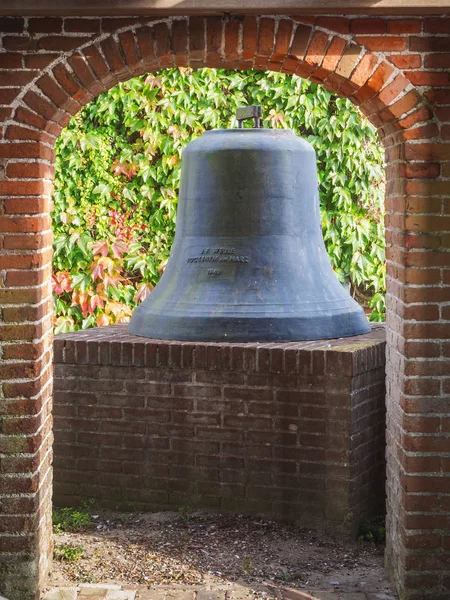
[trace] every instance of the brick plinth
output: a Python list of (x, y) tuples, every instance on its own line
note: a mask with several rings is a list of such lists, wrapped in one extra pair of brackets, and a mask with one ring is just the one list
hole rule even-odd
[(280, 344), (194, 344), (182, 342), (163, 342), (129, 335), (121, 325), (58, 336), (55, 341), (55, 449), (54, 500), (61, 505), (73, 504), (92, 497), (107, 507), (150, 509), (177, 508), (181, 505), (260, 513), (354, 536), (360, 519), (384, 509), (385, 446), (384, 371), (385, 355), (384, 326), (376, 326), (369, 335), (337, 340)]

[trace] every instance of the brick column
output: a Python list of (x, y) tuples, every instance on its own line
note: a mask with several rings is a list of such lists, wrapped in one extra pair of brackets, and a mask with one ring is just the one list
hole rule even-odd
[(51, 246), (52, 236), (49, 217), (52, 169), (47, 162), (52, 159), (52, 149), (34, 140), (27, 130), (17, 127), (8, 129), (12, 141), (4, 140), (0, 145), (0, 153), (2, 164), (0, 182), (0, 302), (1, 306), (0, 331), (0, 372), (1, 376), (0, 401), (0, 567), (1, 593), (12, 598), (30, 598), (30, 591), (43, 586), (51, 555), (51, 447), (52, 439), (51, 416), (51, 369), (52, 347), (51, 322)]
[[(450, 462), (447, 457), (450, 447), (448, 410), (450, 395), (450, 314), (448, 306), (450, 299), (450, 244), (450, 186), (448, 167), (450, 156), (450, 145), (440, 138), (445, 136), (446, 124), (434, 123), (435, 140), (425, 143), (409, 140), (399, 149), (396, 161), (400, 173), (406, 174), (406, 181), (399, 180), (399, 189), (389, 197), (391, 214), (388, 219), (388, 271), (390, 278), (387, 372), (388, 484), (388, 525), (387, 564), (405, 598), (447, 599), (450, 592), (450, 578), (446, 575), (449, 559)], [(446, 108), (437, 106), (435, 113), (445, 115)]]

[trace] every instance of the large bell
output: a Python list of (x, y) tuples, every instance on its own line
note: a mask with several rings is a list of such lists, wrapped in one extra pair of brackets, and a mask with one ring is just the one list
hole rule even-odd
[[(248, 107), (237, 113), (239, 129), (209, 131), (184, 148), (176, 232), (171, 256), (160, 282), (147, 299), (135, 310), (128, 329), (131, 334), (159, 339), (171, 340), (249, 342), (310, 340), (336, 338), (367, 333), (371, 330), (363, 310), (350, 296), (335, 277), (326, 252), (321, 230), (315, 153), (311, 145), (289, 130), (260, 129), (260, 107)], [(242, 128), (242, 120), (251, 116), (255, 119), (255, 128)]]

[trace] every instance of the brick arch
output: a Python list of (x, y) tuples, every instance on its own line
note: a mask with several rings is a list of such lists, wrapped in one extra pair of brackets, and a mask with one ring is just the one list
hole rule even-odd
[[(403, 63), (396, 55), (386, 59), (385, 52), (372, 51), (354, 39), (369, 42), (371, 38), (340, 33), (332, 29), (341, 19), (317, 18), (318, 26), (308, 22), (315, 20), (269, 17), (251, 17), (222, 19), (218, 17), (171, 18), (134, 24), (92, 39), (46, 65), (42, 74), (26, 83), (20, 96), (13, 104), (15, 111), (6, 122), (7, 138), (13, 138), (13, 122), (45, 132), (54, 138), (78, 110), (100, 93), (125, 80), (144, 73), (175, 66), (212, 67), (231, 69), (254, 69), (280, 71), (305, 77), (354, 102), (379, 130), (382, 139), (422, 122), (430, 121), (433, 115), (427, 101), (399, 67)], [(425, 139), (436, 133), (433, 127), (417, 132), (413, 139)]]
[[(448, 193), (448, 183), (440, 178), (442, 161), (450, 160), (449, 145), (440, 144), (440, 130), (419, 76), (413, 77), (405, 57), (393, 54), (372, 33), (365, 36), (363, 18), (355, 29), (348, 19), (327, 18), (247, 17), (243, 18), (195, 17), (152, 20), (132, 19), (107, 26), (108, 31), (99, 35), (95, 23), (84, 23), (83, 28), (96, 30), (71, 38), (52, 52), (36, 55), (33, 68), (17, 73), (20, 94), (11, 93), (11, 105), (2, 107), (3, 137), (0, 141), (0, 189), (2, 194), (0, 275), (3, 328), (1, 353), (2, 391), (7, 415), (2, 424), (2, 436), (11, 436), (11, 442), (0, 437), (0, 450), (12, 456), (1, 466), (11, 476), (2, 501), (0, 555), (5, 552), (13, 569), (4, 576), (7, 590), (23, 590), (27, 596), (32, 586), (40, 585), (48, 567), (50, 522), (51, 456), (51, 309), (50, 299), (51, 245), (50, 203), (53, 173), (53, 144), (72, 115), (101, 92), (136, 75), (173, 66), (273, 69), (306, 77), (355, 102), (377, 128), (386, 146), (388, 278), (388, 492), (390, 523), (388, 553), (399, 583), (404, 581), (405, 568), (420, 570), (421, 566), (408, 567), (404, 556), (421, 548), (419, 539), (410, 532), (419, 528), (420, 520), (412, 522), (419, 505), (408, 504), (408, 486), (423, 491), (414, 475), (418, 469), (431, 480), (436, 465), (413, 465), (407, 452), (419, 452), (417, 462), (428, 447), (417, 443), (417, 433), (433, 434), (448, 426), (422, 415), (429, 410), (414, 397), (450, 393), (449, 382), (433, 377), (445, 375), (450, 349), (437, 342), (450, 328), (439, 330), (438, 319), (448, 320), (448, 254), (436, 251), (449, 247), (448, 239), (438, 232), (450, 230), (445, 221), (448, 210), (438, 196)], [(437, 543), (432, 536), (422, 544)]]

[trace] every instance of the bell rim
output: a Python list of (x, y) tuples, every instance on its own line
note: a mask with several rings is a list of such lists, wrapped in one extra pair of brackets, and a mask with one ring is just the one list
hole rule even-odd
[(185, 317), (175, 317), (165, 314), (158, 313), (149, 315), (142, 319), (135, 313), (128, 326), (128, 332), (133, 335), (169, 341), (250, 343), (261, 342), (286, 342), (323, 340), (357, 336), (369, 333), (372, 328), (362, 308), (358, 306), (357, 310), (351, 310), (344, 313), (332, 315), (322, 315), (314, 318), (288, 317), (266, 317), (257, 319), (250, 317), (228, 318), (211, 316), (193, 317), (189, 319)]

